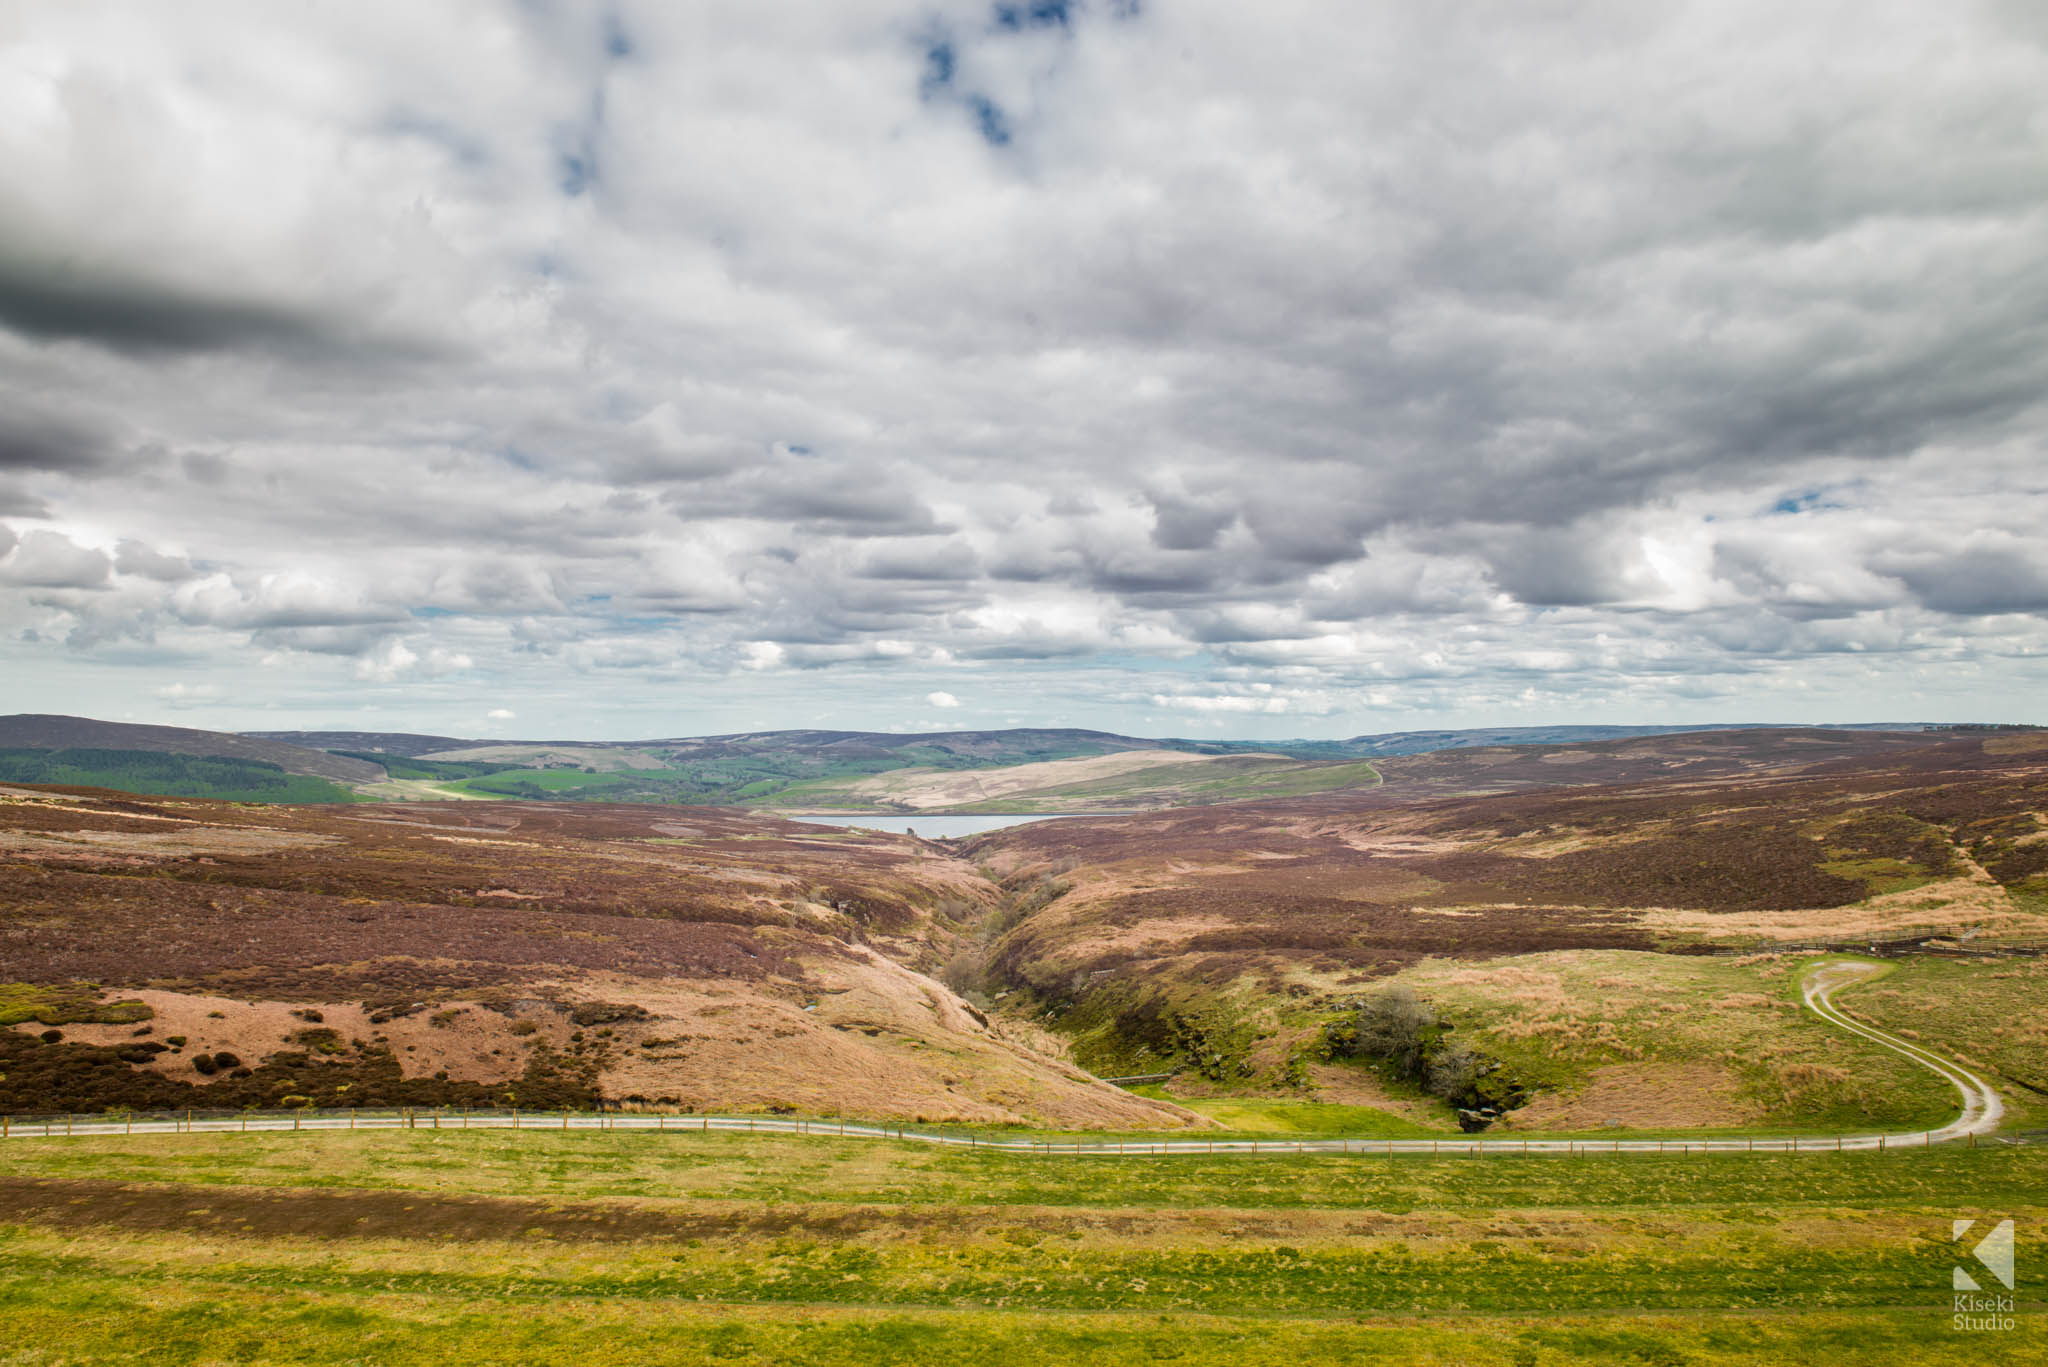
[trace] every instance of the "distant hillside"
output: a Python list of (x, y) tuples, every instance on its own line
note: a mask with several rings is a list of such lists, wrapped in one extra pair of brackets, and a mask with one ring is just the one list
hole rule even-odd
[[(673, 761), (697, 761), (770, 756), (837, 762), (893, 760), (905, 763), (1010, 764), (1142, 750), (1202, 748), (1203, 742), (1153, 740), (1082, 729), (1058, 728), (1016, 728), (1003, 730), (906, 733), (811, 730), (779, 730), (690, 737), (595, 741), (450, 737), (409, 733), (346, 731), (257, 731), (243, 736), (333, 752), (389, 754), (406, 758), (469, 759), (481, 753), (517, 761), (541, 752), (549, 756), (576, 757), (608, 752), (643, 752)], [(621, 765), (600, 761), (598, 767), (615, 768)]]
[(1468, 744), (1464, 738), (1502, 732), (1447, 733), (1460, 743), (1366, 759), (1259, 751), (1194, 754), (1162, 747), (1098, 757), (951, 771), (922, 766), (901, 767), (879, 775), (794, 784), (764, 801), (783, 807), (831, 811), (1072, 813), (1157, 810), (1333, 793), (1375, 790), (1374, 803), (1403, 804), (1436, 796), (1680, 779), (1689, 781), (1801, 770), (1837, 763), (1872, 764), (1894, 756), (1905, 759), (1937, 746), (1953, 732), (1758, 727), (1643, 734), (1580, 741)]
[(237, 802), (282, 803), (342, 803), (356, 801), (356, 791), (320, 777), (288, 773), (276, 764), (245, 759), (138, 750), (0, 748), (0, 783), (50, 785), (71, 788), (106, 789), (126, 794), (205, 798)]
[(239, 733), (246, 738), (274, 741), (300, 747), (332, 752), (370, 752), (407, 757), (415, 757), (437, 751), (484, 743), (453, 737), (399, 733), (344, 731), (252, 731)]
[[(1475, 728), (1374, 733), (1334, 740), (1297, 739), (1274, 741), (1201, 741), (1182, 738), (1153, 742), (1154, 746), (1214, 754), (1262, 752), (1307, 760), (1365, 759), (1487, 747), (1572, 745), (1691, 733), (1788, 730), (1784, 723), (1759, 722), (1655, 725), (1570, 725)], [(1880, 724), (1844, 724), (1799, 728), (1810, 730), (1907, 733), (1951, 729), (1934, 723), (1884, 723)]]
[(251, 733), (255, 737), (315, 747), (351, 758), (376, 761), (394, 781), (371, 790), (378, 796), (415, 798), (444, 796), (723, 805), (769, 802), (796, 786), (848, 782), (896, 770), (977, 770), (1190, 746), (1079, 729), (1011, 729), (907, 734), (820, 730), (788, 730), (628, 741), (576, 741), (440, 737), (407, 733), (315, 731)]
[[(1384, 733), (1358, 736), (1339, 743), (1351, 753), (1363, 756), (1387, 756), (1428, 753), (1442, 750), (1496, 746), (1583, 744), (1589, 742), (1625, 740), (1641, 737), (1708, 732), (1785, 730), (1780, 723), (1726, 723), (1701, 725), (1614, 726), (1603, 725), (1492, 728)], [(1856, 724), (1798, 729), (1856, 731), (1915, 732), (1932, 728), (1921, 723)]]
[[(1737, 726), (1547, 726), (1381, 733), (1337, 740), (1249, 741), (1156, 740), (1072, 727), (902, 733), (801, 729), (626, 741), (548, 741), (363, 731), (282, 731), (240, 735), (29, 715), (0, 720), (0, 748), (132, 751), (243, 759), (386, 798), (540, 799), (872, 811), (925, 810), (1073, 812), (1187, 806), (1378, 786), (1383, 778), (1405, 790), (1419, 781), (1452, 791), (1640, 780), (1654, 771), (1733, 772), (1815, 762), (1833, 748), (1821, 737), (1837, 737), (1843, 755), (1928, 742), (1947, 731), (1922, 724), (1791, 728)], [(58, 782), (226, 797), (276, 788), (276, 780), (252, 771), (233, 784), (192, 787), (199, 779), (74, 760)], [(269, 800), (311, 800), (296, 793)]]
[(332, 755), (319, 750), (268, 739), (194, 729), (109, 722), (63, 715), (19, 714), (0, 717), (0, 749), (46, 751), (80, 750), (153, 753), (237, 760), (272, 766), (287, 773), (320, 778), (344, 784), (373, 782), (385, 778), (381, 767), (363, 760)]
[[(1579, 744), (1688, 733), (1785, 729), (1781, 722), (1651, 725), (1568, 725), (1476, 728), (1374, 733), (1333, 740), (1297, 739), (1272, 741), (1147, 738), (1075, 728), (1038, 728), (910, 733), (816, 730), (779, 730), (640, 740), (583, 741), (477, 738), (361, 731), (260, 731), (243, 735), (333, 752), (470, 760), (486, 754), (516, 767), (534, 767), (536, 752), (548, 752), (558, 764), (606, 752), (642, 752), (672, 762), (771, 757), (854, 764), (883, 761), (885, 769), (910, 764), (969, 767), (1030, 763), (1126, 752), (1171, 750), (1206, 755), (1263, 753), (1305, 760), (1350, 760), (1482, 747)], [(1830, 725), (1802, 729), (1906, 733), (1948, 728), (1928, 723)], [(594, 767), (605, 769), (651, 766), (598, 758)]]

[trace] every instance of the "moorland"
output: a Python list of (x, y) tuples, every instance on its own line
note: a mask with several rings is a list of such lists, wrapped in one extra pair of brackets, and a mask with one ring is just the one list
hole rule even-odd
[[(955, 842), (788, 821), (771, 808), (473, 797), (287, 804), (12, 781), (0, 794), (0, 1113), (525, 1107), (862, 1118), (1047, 1136), (1816, 1135), (1928, 1129), (1955, 1115), (1956, 1093), (1925, 1067), (1806, 1011), (1799, 986), (1814, 963), (1852, 957), (1871, 969), (1836, 1005), (1987, 1078), (2008, 1109), (1977, 1146), (1856, 1154), (1447, 1159), (1340, 1156), (1077, 1158), (764, 1135), (441, 1131), (61, 1136), (0, 1144), (0, 1310), (28, 1362), (103, 1361), (144, 1340), (166, 1361), (568, 1361), (924, 1361), (1059, 1350), (1098, 1361), (1662, 1362), (1981, 1361), (1946, 1321), (1953, 1215), (2039, 1223), (2048, 1086), (2048, 741), (2032, 731), (1779, 729), (1485, 745), (1297, 764), (1369, 765), (1375, 782), (1031, 823)], [(903, 791), (960, 796), (959, 776), (1081, 804), (1131, 776), (1231, 772), (1251, 754), (1059, 753), (1060, 738), (996, 762), (875, 770)], [(2025, 1297), (2000, 1361), (2042, 1360), (2039, 1304)]]

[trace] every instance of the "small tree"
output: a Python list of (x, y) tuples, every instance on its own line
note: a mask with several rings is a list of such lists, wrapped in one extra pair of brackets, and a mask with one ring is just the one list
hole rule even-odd
[(1330, 1028), (1328, 1036), (1333, 1052), (1344, 1057), (1375, 1057), (1389, 1060), (1402, 1077), (1420, 1078), (1432, 1044), (1441, 1032), (1439, 1020), (1434, 1011), (1405, 986), (1394, 985), (1362, 999), (1351, 1017)]

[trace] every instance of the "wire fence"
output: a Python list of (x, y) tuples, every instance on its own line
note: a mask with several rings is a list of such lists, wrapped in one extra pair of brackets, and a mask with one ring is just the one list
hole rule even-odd
[(2048, 1144), (2048, 1130), (1959, 1135), (1939, 1131), (1833, 1136), (1619, 1136), (1608, 1138), (1462, 1134), (1437, 1138), (1055, 1137), (1016, 1131), (819, 1118), (645, 1112), (395, 1107), (346, 1109), (140, 1111), (0, 1116), (0, 1139), (52, 1139), (115, 1135), (227, 1133), (322, 1133), (408, 1129), (549, 1132), (626, 1131), (681, 1134), (776, 1135), (913, 1142), (976, 1150), (1049, 1156), (1144, 1157), (1255, 1155), (1441, 1156), (1450, 1157), (1782, 1154), (1795, 1153), (1894, 1152)]

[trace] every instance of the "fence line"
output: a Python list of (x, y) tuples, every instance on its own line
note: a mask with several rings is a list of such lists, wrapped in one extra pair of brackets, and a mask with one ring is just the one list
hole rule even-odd
[[(1169, 1139), (1123, 1138), (1094, 1140), (1045, 1138), (1006, 1132), (859, 1122), (836, 1118), (652, 1113), (386, 1108), (380, 1109), (213, 1112), (147, 1112), (0, 1117), (0, 1139), (51, 1139), (119, 1134), (273, 1133), (408, 1129), (490, 1129), (520, 1131), (647, 1131), (657, 1133), (724, 1133), (902, 1141), (1026, 1155), (1084, 1157), (1267, 1156), (1342, 1155), (1364, 1157), (1618, 1156), (1636, 1154), (1691, 1156), (1908, 1151), (1981, 1146), (1978, 1135), (1936, 1137), (1936, 1131), (1832, 1136), (1642, 1136), (1599, 1138), (1460, 1135), (1425, 1139)], [(2048, 1143), (2048, 1130), (1983, 1136), (1985, 1147)]]

